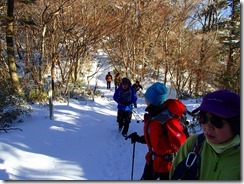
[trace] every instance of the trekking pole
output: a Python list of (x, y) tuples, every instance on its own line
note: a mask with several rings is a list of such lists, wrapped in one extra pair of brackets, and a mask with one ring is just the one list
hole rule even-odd
[(136, 142), (133, 143), (133, 148), (132, 161), (132, 167), (131, 176), (131, 180), (133, 180), (133, 176), (134, 164), (135, 150), (135, 146)]
[(143, 118), (140, 118), (142, 117), (138, 115), (135, 110), (132, 110), (132, 112), (134, 116), (137, 121), (137, 123), (139, 123), (141, 119), (142, 122), (144, 122)]
[(136, 115), (133, 109), (132, 114), (133, 114), (135, 118), (137, 123), (141, 122), (140, 121)]

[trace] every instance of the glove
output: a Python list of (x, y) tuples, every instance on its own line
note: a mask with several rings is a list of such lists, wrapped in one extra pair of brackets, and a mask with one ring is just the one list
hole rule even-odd
[(137, 103), (134, 103), (134, 108), (137, 108)]
[(131, 144), (136, 143), (134, 142), (139, 142), (140, 138), (140, 136), (136, 133), (138, 132), (135, 132), (126, 137), (126, 141), (129, 137), (131, 140)]

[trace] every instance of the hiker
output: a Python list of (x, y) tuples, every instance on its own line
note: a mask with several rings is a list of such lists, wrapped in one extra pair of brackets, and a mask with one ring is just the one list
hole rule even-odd
[[(139, 91), (143, 89), (143, 88), (138, 80), (136, 80), (136, 81), (132, 86), (135, 90), (138, 95)], [(135, 108), (137, 108), (137, 102), (135, 102), (134, 105)]]
[(120, 73), (117, 73), (115, 76), (114, 81), (115, 89), (117, 89), (121, 83), (121, 80)]
[(136, 90), (134, 91), (139, 92), (141, 90), (143, 90), (143, 88), (139, 81), (137, 79), (136, 82), (131, 86)]
[(144, 113), (144, 135), (140, 136), (135, 132), (126, 137), (131, 139), (131, 143), (139, 142), (142, 143), (147, 144), (149, 150), (145, 157), (146, 161), (143, 174), (140, 180), (169, 180), (169, 173), (171, 168), (172, 162), (179, 148), (185, 141), (187, 137), (184, 133), (183, 126), (179, 120), (186, 110), (185, 111), (185, 106), (181, 101), (174, 99), (169, 99), (165, 101), (167, 93), (167, 88), (163, 83), (157, 82), (150, 86), (147, 90), (145, 94), (145, 101), (147, 105), (145, 111), (149, 113)]
[(117, 108), (118, 108), (117, 115), (117, 120), (119, 127), (119, 131), (122, 131), (122, 135), (126, 138), (129, 127), (130, 122), (131, 122), (133, 106), (131, 105), (136, 102), (137, 98), (136, 92), (134, 90), (131, 86), (131, 83), (129, 79), (125, 77), (125, 78), (122, 79), (122, 82), (120, 86), (115, 91), (114, 96), (113, 94), (113, 99), (118, 103)]
[[(186, 141), (180, 149), (174, 161), (170, 174), (171, 180), (178, 180), (176, 179), (187, 180), (191, 179), (198, 180), (241, 180), (240, 165), (241, 161), (240, 156), (240, 96), (227, 90), (217, 90), (206, 95), (199, 107), (191, 112), (198, 115), (198, 120), (202, 128), (203, 134), (193, 135)], [(185, 165), (186, 162), (180, 162), (188, 157), (188, 152), (193, 152), (193, 148), (200, 151), (194, 151), (194, 156), (197, 155), (197, 156), (194, 162), (192, 158), (187, 160), (194, 165), (188, 169)], [(196, 140), (198, 140), (198, 144), (196, 144)]]
[(109, 71), (107, 75), (106, 75), (105, 79), (107, 82), (107, 89), (111, 89), (111, 86), (112, 76)]

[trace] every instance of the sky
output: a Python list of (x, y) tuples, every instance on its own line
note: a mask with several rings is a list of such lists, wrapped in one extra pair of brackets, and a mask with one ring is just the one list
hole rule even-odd
[[(17, 130), (8, 130), (8, 132), (0, 131), (0, 180), (29, 180), (50, 181), (57, 180), (72, 181), (76, 180), (103, 181), (118, 181), (139, 180), (142, 174), (145, 162), (145, 155), (147, 152), (147, 148), (146, 144), (136, 143), (134, 150), (129, 138), (127, 141), (118, 130), (118, 125), (116, 121), (117, 109), (117, 104), (112, 99), (114, 92), (114, 85), (112, 81), (112, 90), (106, 90), (105, 76), (109, 70), (109, 67), (97, 74), (97, 78), (91, 81), (91, 85), (97, 82), (98, 88), (104, 95), (104, 97), (95, 97), (94, 102), (91, 98), (84, 101), (80, 101), (72, 99), (68, 102), (54, 102), (53, 115), (53, 120), (50, 121), (49, 106), (37, 105), (31, 105), (33, 110), (30, 117), (19, 117), (24, 121), (21, 123), (16, 123), (14, 128), (19, 128), (23, 131)], [(141, 120), (145, 111), (146, 106), (144, 97), (138, 96), (138, 107), (133, 110), (140, 118), (135, 119), (133, 114), (128, 134), (135, 132), (139, 135), (143, 135), (143, 123)], [(190, 111), (199, 106), (201, 102), (192, 99), (182, 101)], [(143, 93), (148, 86), (144, 86)], [(191, 121), (191, 118), (188, 114), (188, 120)], [(197, 132), (202, 130), (197, 129)]]

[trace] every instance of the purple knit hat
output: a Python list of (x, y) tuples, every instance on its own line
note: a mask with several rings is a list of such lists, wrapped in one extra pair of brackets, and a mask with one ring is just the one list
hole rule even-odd
[(238, 116), (240, 116), (240, 96), (234, 93), (227, 90), (219, 90), (209, 93), (204, 97), (202, 102), (200, 106), (191, 112), (194, 114), (198, 112), (199, 111), (206, 111), (211, 113), (219, 117), (224, 118), (232, 118)]

